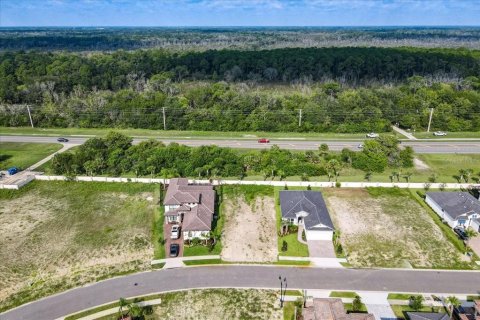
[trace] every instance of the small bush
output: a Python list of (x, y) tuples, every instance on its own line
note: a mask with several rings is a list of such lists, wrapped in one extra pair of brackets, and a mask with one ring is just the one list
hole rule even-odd
[(283, 239), (282, 246), (282, 252), (286, 252), (288, 249), (288, 243), (284, 240)]
[(337, 181), (335, 184), (335, 186), (336, 188), (340, 188), (341, 186), (341, 182)]

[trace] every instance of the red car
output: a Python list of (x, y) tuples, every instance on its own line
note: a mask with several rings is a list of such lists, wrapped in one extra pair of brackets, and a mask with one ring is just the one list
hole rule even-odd
[(260, 140), (259, 138), (258, 143), (269, 143), (270, 142), (269, 139), (263, 138), (261, 139)]

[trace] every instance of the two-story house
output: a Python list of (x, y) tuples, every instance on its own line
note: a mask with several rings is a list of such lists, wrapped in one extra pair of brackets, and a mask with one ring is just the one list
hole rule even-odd
[(212, 229), (212, 223), (214, 214), (215, 200), (215, 192), (212, 185), (189, 185), (187, 178), (175, 178), (171, 179), (164, 199), (165, 215), (165, 222), (180, 224), (184, 240), (190, 240), (194, 238), (204, 239), (208, 239), (210, 233)]

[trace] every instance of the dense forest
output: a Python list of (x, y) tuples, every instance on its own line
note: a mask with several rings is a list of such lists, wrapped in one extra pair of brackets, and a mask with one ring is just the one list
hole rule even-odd
[(171, 50), (248, 49), (268, 49), (292, 47), (318, 47), (367, 46), (390, 47), (406, 46), (421, 47), (440, 47), (480, 49), (480, 27), (474, 27), (229, 27), (205, 28), (119, 27), (92, 28), (84, 27), (66, 28), (58, 27), (24, 28), (0, 28), (0, 50), (58, 50), (81, 51), (103, 51), (123, 49), (130, 50), (145, 48), (167, 48)]
[(34, 124), (41, 127), (124, 127), (162, 129), (164, 113), (166, 129), (193, 130), (252, 131), (328, 131), (345, 132), (388, 131), (391, 123), (398, 123), (402, 127), (416, 129), (426, 127), (429, 108), (435, 108), (433, 128), (455, 131), (480, 131), (480, 60), (478, 51), (445, 49), (339, 48), (287, 49), (256, 51), (216, 51), (173, 53), (156, 50), (87, 55), (62, 53), (12, 52), (0, 54), (0, 126), (21, 126), (30, 124), (25, 104), (29, 104)]
[(299, 176), (305, 181), (314, 176), (327, 176), (329, 180), (337, 179), (344, 168), (351, 167), (363, 170), (369, 175), (374, 172), (382, 172), (388, 168), (399, 171), (403, 168), (413, 167), (413, 151), (410, 146), (400, 150), (398, 140), (391, 136), (381, 136), (374, 140), (366, 141), (361, 153), (345, 149), (340, 153), (330, 153), (327, 145), (321, 145), (318, 151), (294, 152), (273, 146), (267, 150), (243, 152), (233, 149), (214, 146), (189, 147), (175, 143), (167, 145), (155, 140), (144, 141), (134, 146), (130, 137), (111, 131), (105, 138), (93, 138), (88, 140), (74, 152), (69, 151), (55, 155), (52, 161), (52, 168), (55, 174), (61, 174), (69, 176), (84, 175), (103, 175), (118, 176), (132, 173), (137, 177), (144, 176), (170, 178), (179, 176), (205, 178), (235, 177), (242, 178), (248, 175), (262, 175), (264, 179), (276, 177), (282, 179), (292, 176)]

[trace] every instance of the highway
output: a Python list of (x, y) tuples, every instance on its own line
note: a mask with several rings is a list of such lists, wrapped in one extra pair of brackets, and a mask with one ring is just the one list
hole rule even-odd
[(233, 288), (278, 288), (278, 276), (287, 277), (288, 289), (321, 289), (355, 291), (414, 292), (444, 294), (477, 294), (480, 290), (480, 272), (439, 271), (368, 269), (328, 269), (296, 267), (262, 266), (234, 266), (212, 266), (159, 270), (141, 273), (110, 279), (79, 288), (74, 289), (33, 302), (7, 312), (0, 315), (0, 320), (41, 319), (56, 319), (65, 315), (106, 303), (116, 301), (121, 297), (131, 297), (162, 292), (185, 289), (214, 287)]
[[(359, 150), (358, 145), (362, 142), (358, 141), (323, 141), (272, 139), (269, 143), (260, 144), (257, 140), (227, 139), (156, 139), (167, 144), (174, 142), (189, 146), (216, 145), (222, 147), (257, 149), (269, 148), (273, 145), (277, 145), (281, 148), (293, 150), (317, 150), (321, 143), (326, 143), (332, 151), (339, 151), (344, 148), (348, 148), (352, 150)], [(411, 146), (416, 153), (480, 153), (480, 141), (425, 141), (403, 141), (401, 146)], [(0, 136), (0, 142), (24, 142), (47, 143), (57, 143), (56, 137), (41, 136), (13, 135)], [(90, 137), (68, 137), (69, 141), (68, 144), (78, 145), (83, 143)], [(148, 139), (145, 138), (134, 138), (133, 143), (135, 144)]]

